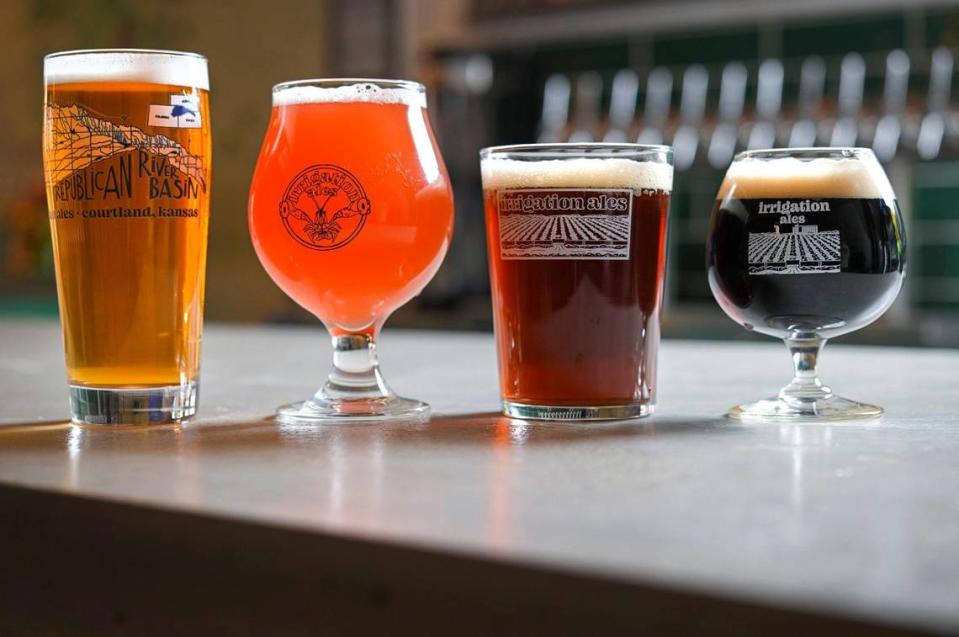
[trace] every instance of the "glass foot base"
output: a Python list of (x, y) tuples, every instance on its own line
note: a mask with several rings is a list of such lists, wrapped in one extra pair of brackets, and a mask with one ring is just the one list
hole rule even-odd
[(120, 426), (141, 425), (175, 424), (195, 415), (197, 407), (198, 385), (195, 381), (179, 385), (132, 388), (111, 388), (71, 385), (69, 389), (72, 420), (75, 424)]
[(503, 413), (508, 416), (526, 420), (582, 420), (586, 421), (601, 420), (618, 420), (644, 417), (653, 414), (654, 405), (647, 403), (639, 403), (624, 405), (602, 406), (555, 406), (533, 405), (508, 401), (503, 401)]
[(830, 398), (806, 401), (788, 401), (777, 398), (767, 399), (734, 407), (727, 413), (730, 418), (746, 421), (762, 421), (785, 422), (810, 421), (828, 421), (870, 419), (878, 418), (884, 412), (881, 407), (861, 403), (836, 396)]
[(330, 401), (312, 399), (279, 407), (277, 411), (277, 420), (283, 423), (300, 425), (307, 424), (323, 424), (361, 422), (403, 421), (427, 421), (431, 413), (429, 405), (420, 401), (392, 396), (393, 397), (358, 400)]

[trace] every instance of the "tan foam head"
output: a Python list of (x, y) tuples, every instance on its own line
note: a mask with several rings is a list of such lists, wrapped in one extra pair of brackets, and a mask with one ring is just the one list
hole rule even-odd
[(872, 158), (820, 158), (805, 160), (789, 157), (770, 159), (756, 159), (748, 158), (734, 162), (730, 167), (720, 188), (718, 198), (723, 199), (729, 196), (742, 199), (783, 198), (894, 198), (892, 188), (880, 165)]
[(635, 190), (651, 189), (668, 192), (672, 191), (673, 167), (664, 163), (638, 161), (622, 158), (584, 158), (530, 161), (495, 158), (486, 158), (481, 163), (483, 186), (487, 190), (511, 188), (628, 188)]

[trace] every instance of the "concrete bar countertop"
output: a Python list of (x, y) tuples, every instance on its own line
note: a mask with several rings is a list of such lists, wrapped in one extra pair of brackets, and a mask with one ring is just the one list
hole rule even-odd
[(0, 634), (186, 634), (196, 632), (243, 634), (403, 634), (414, 626), (419, 634), (860, 634), (959, 633), (959, 351), (827, 346), (820, 363), (822, 376), (839, 394), (886, 406), (882, 421), (805, 425), (740, 424), (721, 417), (731, 404), (774, 394), (792, 371), (782, 344), (665, 341), (660, 352), (660, 406), (650, 420), (598, 424), (521, 422), (499, 416), (494, 344), (491, 335), (387, 331), (379, 342), (383, 372), (399, 393), (430, 401), (435, 413), (430, 423), (309, 427), (281, 426), (269, 417), (277, 405), (306, 397), (323, 381), (329, 361), (329, 342), (322, 328), (208, 327), (205, 332), (200, 415), (186, 426), (139, 429), (80, 428), (69, 425), (60, 333), (56, 323), (0, 322), (0, 539), (5, 557), (0, 568)]

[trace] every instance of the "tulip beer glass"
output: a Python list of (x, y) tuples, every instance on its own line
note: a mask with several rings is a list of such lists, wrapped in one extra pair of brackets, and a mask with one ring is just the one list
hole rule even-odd
[(249, 199), (249, 225), (254, 247), (264, 268), (283, 291), (326, 324), (333, 341), (333, 365), (326, 384), (307, 401), (279, 408), (280, 421), (296, 423), (426, 417), (429, 407), (424, 403), (395, 396), (381, 376), (375, 352), (375, 338), (389, 315), (421, 291), (436, 272), (449, 246), (453, 225), (453, 199), (448, 177), (428, 121), (424, 87), (411, 81), (332, 79), (290, 82), (274, 86), (272, 113), (252, 182)]
[(49, 54), (44, 61), (45, 96), (43, 150), (48, 204), (73, 419), (76, 423), (122, 425), (178, 422), (195, 414), (197, 401), (207, 235), (210, 207), (211, 143), (206, 59), (196, 54), (145, 50), (92, 50)]
[(665, 264), (665, 230), (673, 178), (672, 152), (668, 147), (627, 144), (536, 144), (488, 148), (480, 152), (501, 394), (504, 413), (518, 418), (582, 420), (629, 418), (651, 414), (655, 404), (656, 370)]
[(784, 339), (794, 364), (794, 379), (773, 398), (735, 407), (728, 413), (733, 418), (784, 421), (819, 419), (875, 418), (883, 409), (838, 397), (817, 378), (816, 367), (818, 356), (827, 339), (862, 328), (880, 317), (896, 298), (904, 277), (906, 240), (902, 218), (890, 183), (871, 150), (855, 148), (819, 148), (750, 151), (739, 154), (730, 166), (721, 185), (712, 215), (707, 246), (708, 279), (712, 291), (724, 312), (747, 329)]

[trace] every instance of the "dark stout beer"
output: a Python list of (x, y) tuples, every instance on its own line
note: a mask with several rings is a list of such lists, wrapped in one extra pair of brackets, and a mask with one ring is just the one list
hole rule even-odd
[(713, 211), (708, 252), (709, 283), (725, 313), (748, 328), (779, 338), (798, 333), (814, 333), (826, 339), (858, 329), (878, 318), (897, 295), (904, 267), (905, 249), (902, 220), (894, 198), (887, 198), (867, 173), (867, 165), (856, 161), (833, 162), (828, 173), (807, 165), (790, 178), (790, 160), (779, 160), (780, 165), (769, 169), (770, 161), (758, 172), (750, 173), (748, 163), (730, 169)]
[(816, 367), (825, 340), (860, 328), (877, 319), (895, 300), (904, 276), (905, 230), (892, 187), (871, 149), (858, 148), (807, 148), (746, 151), (736, 156), (721, 185), (713, 211), (707, 244), (708, 277), (712, 293), (724, 311), (745, 328), (783, 339), (794, 367), (794, 377), (776, 396), (733, 407), (727, 412), (731, 418), (775, 422), (877, 418), (883, 408), (836, 396), (817, 376)]

